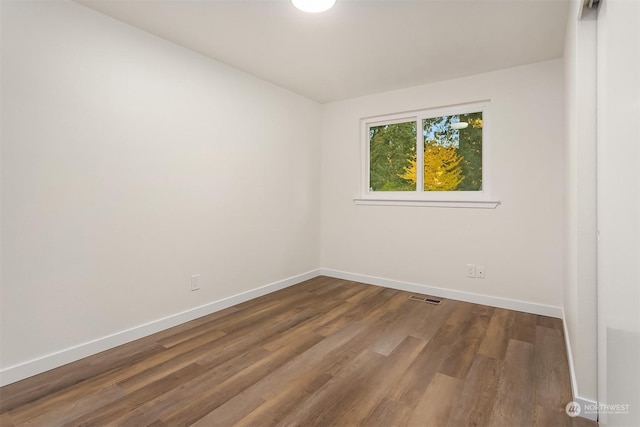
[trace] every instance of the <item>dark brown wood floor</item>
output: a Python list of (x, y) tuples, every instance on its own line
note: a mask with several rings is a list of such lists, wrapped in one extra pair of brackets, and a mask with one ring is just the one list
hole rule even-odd
[(585, 419), (567, 417), (563, 409), (571, 399), (568, 369), (561, 322), (557, 319), (450, 300), (437, 305), (408, 300), (410, 293), (323, 277), (319, 277), (22, 381), (0, 388), (0, 425), (81, 426), (125, 425), (130, 426), (236, 426), (294, 425), (299, 426), (596, 426)]

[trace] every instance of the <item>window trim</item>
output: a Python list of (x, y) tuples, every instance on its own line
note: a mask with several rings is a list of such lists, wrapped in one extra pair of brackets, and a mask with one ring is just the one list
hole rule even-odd
[[(495, 208), (500, 202), (492, 199), (491, 194), (490, 173), (491, 169), (490, 160), (490, 130), (491, 124), (489, 106), (490, 100), (416, 110), (400, 113), (366, 117), (361, 119), (361, 173), (360, 196), (354, 199), (357, 204), (368, 205), (419, 206), (453, 207)], [(482, 136), (482, 191), (421, 191), (422, 185), (418, 182), (415, 191), (369, 191), (370, 167), (369, 127), (374, 126), (415, 121), (418, 129), (422, 129), (422, 120), (431, 118), (451, 115), (482, 112), (483, 123)], [(417, 159), (419, 159), (422, 152), (419, 147), (424, 147), (423, 136), (421, 132), (416, 132)]]

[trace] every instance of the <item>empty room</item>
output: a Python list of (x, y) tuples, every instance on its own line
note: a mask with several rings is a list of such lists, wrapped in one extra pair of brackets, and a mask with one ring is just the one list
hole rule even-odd
[(450, 426), (545, 427), (640, 426), (640, 0), (0, 0), (0, 426)]

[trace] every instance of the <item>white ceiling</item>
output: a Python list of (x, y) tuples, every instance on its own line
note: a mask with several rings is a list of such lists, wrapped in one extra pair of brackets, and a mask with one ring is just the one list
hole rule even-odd
[(307, 14), (294, 8), (288, 0), (77, 0), (86, 6), (207, 56), (322, 103), (558, 58), (562, 56), (568, 9), (568, 0), (453, 0), (392, 1), (338, 0), (334, 8), (322, 14)]

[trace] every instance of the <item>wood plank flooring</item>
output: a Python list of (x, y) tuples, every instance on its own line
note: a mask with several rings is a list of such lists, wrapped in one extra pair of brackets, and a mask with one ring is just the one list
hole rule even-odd
[(590, 420), (568, 417), (563, 410), (571, 398), (568, 369), (561, 320), (451, 300), (435, 305), (408, 299), (410, 293), (324, 277), (320, 277), (233, 307), (5, 387), (0, 389), (0, 425), (5, 426), (339, 426), (596, 426)]

